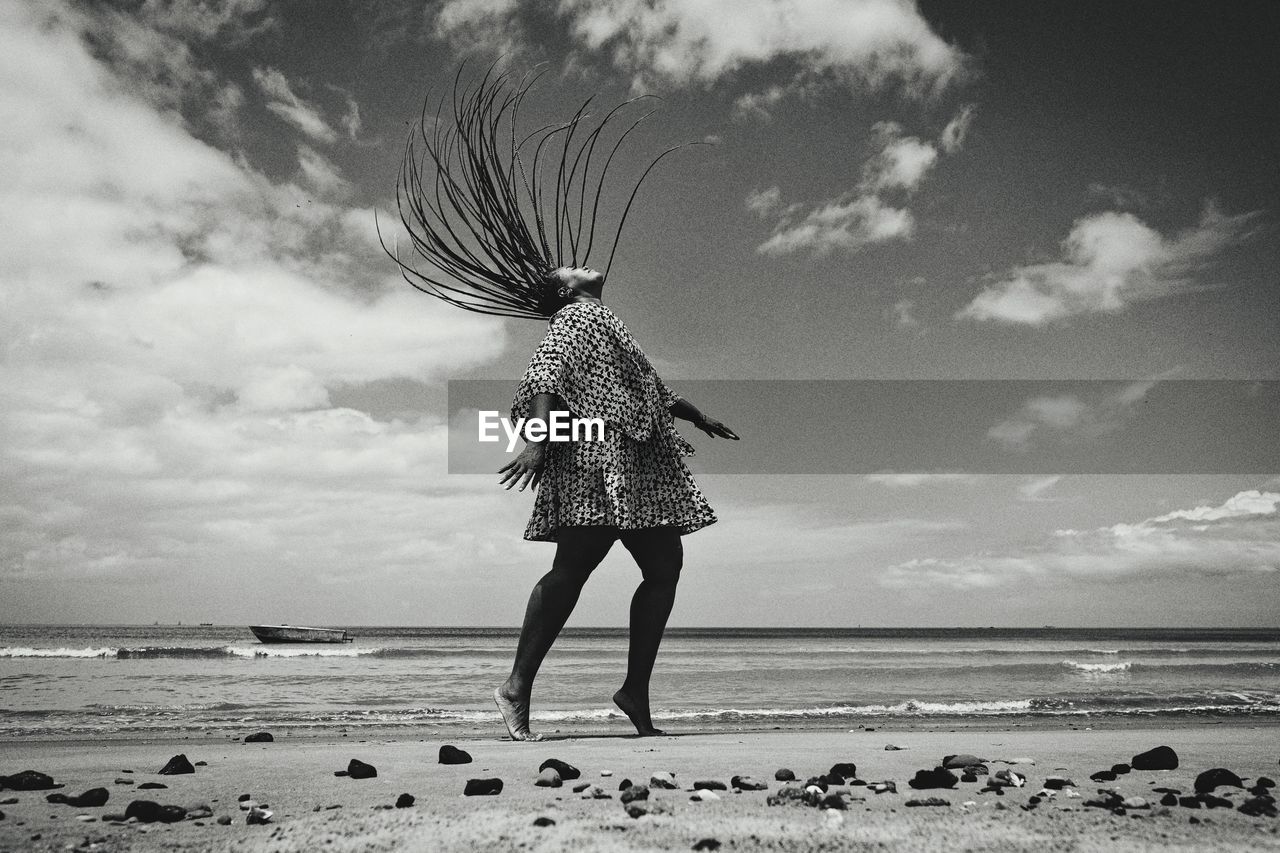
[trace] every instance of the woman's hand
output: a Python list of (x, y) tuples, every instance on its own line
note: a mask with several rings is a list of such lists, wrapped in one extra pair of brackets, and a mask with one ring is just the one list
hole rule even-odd
[(498, 473), (506, 472), (500, 481), (508, 491), (518, 484), (521, 492), (528, 485), (536, 490), (543, 473), (546, 457), (546, 446), (542, 443), (533, 442), (527, 444), (514, 460), (501, 468)]
[(710, 436), (726, 438), (733, 440), (740, 440), (740, 437), (722, 423), (715, 419), (703, 416), (701, 420), (695, 423), (695, 426)]

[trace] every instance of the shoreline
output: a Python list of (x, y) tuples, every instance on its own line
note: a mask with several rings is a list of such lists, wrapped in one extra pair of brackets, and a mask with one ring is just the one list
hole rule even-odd
[[(342, 737), (300, 738), (277, 731), (273, 743), (246, 743), (228, 738), (159, 737), (126, 740), (0, 742), (0, 774), (32, 769), (51, 774), (71, 796), (98, 785), (109, 789), (110, 801), (99, 809), (47, 804), (45, 791), (0, 792), (0, 799), (17, 797), (18, 804), (0, 805), (0, 850), (55, 850), (87, 841), (107, 850), (392, 850), (396, 849), (505, 850), (522, 843), (540, 850), (686, 850), (703, 837), (734, 850), (837, 850), (870, 843), (888, 850), (1036, 849), (1159, 850), (1280, 850), (1280, 819), (1226, 809), (1161, 808), (1153, 788), (1171, 786), (1189, 793), (1198, 772), (1222, 766), (1249, 780), (1280, 775), (1280, 721), (1253, 720), (1077, 727), (895, 725), (797, 731), (685, 733), (653, 738), (578, 732), (540, 743), (514, 743), (496, 734), (375, 737), (368, 730)], [(854, 762), (861, 780), (895, 780), (898, 793), (872, 794), (866, 786), (839, 787), (850, 797), (846, 810), (834, 812), (794, 805), (767, 805), (781, 785), (773, 773), (787, 766), (801, 779), (824, 773), (838, 762)], [(972, 753), (989, 761), (990, 774), (1008, 768), (1026, 776), (1027, 785), (997, 796), (979, 791), (986, 779), (942, 790), (911, 790), (908, 779), (952, 753)], [(109, 824), (100, 819), (144, 798), (167, 804), (208, 803), (212, 817), (171, 824)], [(1132, 772), (1107, 783), (1091, 783), (1088, 775), (1160, 744), (1176, 749), (1181, 763), (1176, 770)], [(556, 757), (581, 769), (581, 780), (603, 787), (612, 799), (583, 799), (569, 787), (544, 788), (534, 785), (542, 760)], [(630, 818), (619, 801), (620, 779), (645, 782), (659, 769), (673, 772), (678, 789), (650, 791), (651, 814)], [(715, 802), (691, 802), (689, 787), (697, 779), (729, 780), (745, 774), (767, 784), (767, 791), (721, 791)], [(1083, 805), (1101, 787), (1148, 800), (1124, 815)], [(1081, 798), (1059, 793), (1030, 810), (1023, 810), (1050, 774), (1069, 776)], [(248, 826), (236, 800), (242, 793), (267, 804), (275, 816), (267, 826)], [(184, 776), (159, 776), (156, 771), (177, 752), (207, 764)], [(498, 796), (463, 797), (466, 779), (502, 777), (505, 786)], [(354, 757), (377, 767), (377, 778), (359, 780), (333, 776)], [(475, 757), (471, 764), (440, 765), (438, 749), (452, 743)], [(934, 796), (947, 800), (946, 807), (905, 808), (907, 801)], [(1250, 796), (1237, 788), (1222, 789), (1236, 805)], [(392, 807), (403, 792), (417, 798), (409, 809)], [(142, 781), (160, 782), (165, 789), (138, 791)], [(555, 820), (555, 826), (533, 826), (539, 816)], [(232, 825), (217, 825), (218, 816), (230, 816)], [(1001, 764), (1027, 758), (1036, 763)]]
[[(779, 733), (835, 734), (861, 732), (992, 732), (1016, 730), (1034, 732), (1152, 729), (1177, 730), (1213, 727), (1280, 728), (1280, 715), (1175, 715), (1095, 714), (1083, 715), (931, 717), (859, 717), (857, 725), (825, 723), (821, 720), (752, 726), (683, 729), (676, 723), (666, 723), (670, 737), (737, 735), (755, 735)], [(492, 726), (480, 724), (435, 726), (411, 724), (389, 726), (385, 725), (301, 727), (248, 722), (234, 730), (213, 731), (201, 729), (62, 735), (51, 733), (20, 737), (0, 736), (0, 749), (7, 745), (38, 744), (220, 743), (240, 742), (246, 734), (269, 728), (276, 738), (289, 741), (343, 743), (352, 740), (449, 740), (472, 743), (508, 739), (495, 709)], [(561, 729), (533, 726), (549, 740), (565, 740), (601, 738), (634, 739), (632, 727), (620, 713), (609, 725), (594, 724)]]

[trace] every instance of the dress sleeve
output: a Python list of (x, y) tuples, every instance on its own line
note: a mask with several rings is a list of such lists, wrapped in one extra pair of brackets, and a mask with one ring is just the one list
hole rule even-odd
[(654, 374), (660, 400), (663, 407), (669, 410), (681, 398), (656, 374)]

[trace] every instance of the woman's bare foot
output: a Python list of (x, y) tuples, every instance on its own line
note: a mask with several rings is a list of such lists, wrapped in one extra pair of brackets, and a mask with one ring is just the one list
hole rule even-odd
[(653, 726), (647, 701), (642, 704), (637, 702), (628, 694), (621, 689), (613, 695), (613, 701), (627, 716), (636, 728), (640, 737), (662, 735), (666, 732)]
[(518, 697), (504, 695), (502, 687), (494, 689), (493, 697), (511, 737), (515, 741), (543, 741), (542, 735), (532, 733), (529, 728), (529, 708), (527, 700), (522, 700)]

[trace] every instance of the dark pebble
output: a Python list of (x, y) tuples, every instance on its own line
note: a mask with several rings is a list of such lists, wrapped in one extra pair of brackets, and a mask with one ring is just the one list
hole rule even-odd
[(581, 793), (591, 787), (591, 782), (582, 782), (572, 787), (572, 791), (575, 793)]
[(1165, 793), (1159, 802), (1163, 806), (1177, 806), (1179, 802), (1177, 795), (1170, 793)]
[(1255, 796), (1244, 802), (1238, 807), (1239, 811), (1251, 817), (1274, 817), (1278, 816), (1275, 800), (1268, 796)]
[(978, 777), (973, 773), (966, 770), (960, 777), (960, 782), (970, 783), (974, 783), (978, 781)]
[(1169, 770), (1176, 769), (1179, 765), (1178, 756), (1173, 749), (1165, 745), (1161, 745), (1145, 752), (1135, 755), (1129, 763), (1132, 769), (1141, 771), (1162, 770)]
[(452, 745), (446, 744), (439, 747), (438, 759), (438, 763), (446, 765), (450, 765), (467, 764), (472, 762), (472, 756), (467, 752)]
[(1240, 777), (1230, 770), (1223, 768), (1213, 768), (1199, 774), (1195, 779), (1194, 790), (1198, 793), (1213, 792), (1217, 787), (1224, 786), (1243, 788), (1244, 784)]
[(9, 798), (0, 799), (0, 805), (11, 805), (16, 804), (20, 801), (15, 797), (7, 797)]
[(167, 785), (156, 782), (144, 782), (137, 786), (137, 790), (150, 790), (167, 789)]
[(353, 779), (361, 779), (374, 778), (378, 775), (375, 767), (358, 759), (350, 759), (345, 775)]
[(220, 825), (225, 826), (231, 825), (233, 819), (228, 815), (221, 815), (216, 818), (216, 822)]
[(402, 793), (397, 799), (395, 803), (395, 808), (400, 809), (411, 807), (415, 804), (415, 798), (413, 795), (406, 793)]
[(1255, 782), (1256, 786), (1267, 788), (1272, 788), (1276, 787), (1276, 782), (1268, 777), (1258, 777)]
[(69, 796), (59, 793), (46, 795), (46, 800), (51, 803), (60, 803), (79, 808), (87, 808), (100, 807), (106, 804), (109, 798), (109, 791), (105, 788), (92, 788), (76, 796)]
[(557, 822), (553, 819), (545, 816), (540, 816), (534, 819), (533, 824), (534, 826), (543, 827), (555, 826)]
[(244, 742), (249, 743), (273, 742), (274, 738), (272, 734), (264, 731), (245, 736)]
[(245, 794), (240, 794), (237, 798), (237, 802), (245, 802), (251, 799), (251, 794), (247, 793), (243, 793)]
[(208, 762), (202, 760), (200, 761), (196, 761), (193, 765), (197, 767), (204, 766), (208, 766)]
[(579, 769), (563, 761), (554, 758), (550, 758), (541, 763), (538, 768), (540, 772), (550, 767), (556, 770), (559, 774), (562, 780), (568, 781), (579, 778), (582, 775)]
[(179, 754), (172, 757), (158, 772), (159, 775), (174, 775), (191, 774), (195, 772), (194, 767), (184, 754)]
[(792, 770), (785, 768), (781, 768), (775, 772), (775, 780), (784, 782), (795, 780), (796, 776)]
[(946, 799), (935, 797), (928, 797), (928, 798), (908, 800), (905, 804), (908, 807), (937, 807), (950, 806), (950, 802)]
[(503, 781), (499, 778), (483, 778), (479, 779), (469, 779), (464, 788), (464, 795), (469, 796), (483, 796), (500, 794), (503, 788)]
[(162, 805), (153, 801), (141, 800), (135, 800), (128, 805), (125, 813), (126, 819), (132, 817), (143, 823), (161, 822), (166, 823), (175, 823), (184, 819), (186, 815), (186, 809), (176, 805)]
[(629, 778), (625, 778), (620, 782), (618, 790), (622, 791), (632, 787), (633, 783)]
[(734, 775), (730, 781), (730, 786), (740, 790), (749, 791), (767, 790), (767, 784), (756, 780), (749, 776), (744, 776)]
[(1090, 775), (1090, 779), (1095, 782), (1108, 782), (1117, 780), (1116, 774), (1110, 770), (1101, 770)]
[(1180, 796), (1178, 799), (1178, 804), (1183, 807), (1197, 809), (1201, 808), (1201, 803), (1198, 797), (1194, 796)]
[(949, 769), (961, 769), (975, 765), (982, 764), (983, 760), (976, 756), (971, 754), (957, 754), (944, 756), (942, 763), (943, 767)]
[(851, 762), (841, 762), (833, 765), (828, 772), (828, 776), (838, 776), (847, 779), (857, 778), (857, 769), (855, 764)]
[(718, 780), (700, 780), (694, 782), (692, 786), (694, 790), (702, 789), (704, 790), (725, 791), (728, 787), (725, 783)]
[(806, 792), (798, 786), (794, 785), (784, 785), (775, 792), (767, 797), (766, 801), (768, 806), (793, 805), (805, 805), (805, 800)]
[(1129, 764), (1121, 763), (1116, 763), (1111, 768), (1111, 772), (1117, 775), (1124, 775), (1131, 772), (1131, 768)]
[(829, 793), (822, 797), (817, 804), (819, 808), (828, 809), (847, 810), (847, 803), (842, 794), (838, 793)]
[(942, 767), (938, 767), (931, 770), (918, 770), (915, 775), (908, 783), (911, 788), (919, 790), (923, 789), (954, 788), (959, 778), (950, 771)]
[(707, 837), (698, 840), (693, 844), (691, 849), (695, 851), (712, 851), (717, 850), (721, 847), (721, 843), (717, 838)]
[(0, 776), (0, 789), (6, 788), (19, 791), (48, 790), (62, 788), (63, 784), (55, 783), (49, 775), (33, 770), (26, 770), (9, 776)]
[(828, 788), (834, 786), (842, 786), (846, 784), (845, 778), (839, 774), (829, 773), (819, 777), (821, 780)]
[(622, 792), (619, 799), (624, 806), (634, 801), (647, 800), (649, 796), (650, 792), (648, 787), (644, 785), (632, 785)]

